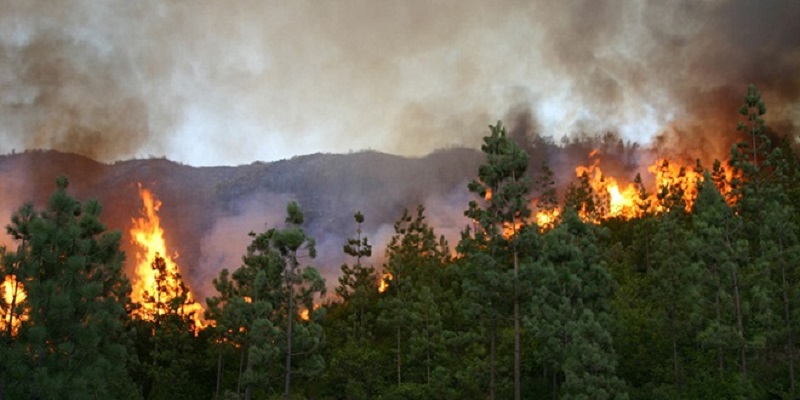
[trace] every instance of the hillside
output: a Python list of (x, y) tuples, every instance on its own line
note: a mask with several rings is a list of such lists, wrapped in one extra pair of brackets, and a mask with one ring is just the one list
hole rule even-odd
[(187, 281), (201, 298), (210, 293), (212, 278), (223, 268), (236, 268), (249, 240), (247, 232), (282, 223), (286, 202), (297, 200), (306, 212), (307, 228), (318, 243), (319, 258), (315, 261), (333, 286), (342, 260), (341, 244), (353, 231), (352, 214), (359, 209), (366, 217), (365, 232), (375, 241), (375, 263), (382, 257), (382, 244), (391, 234), (391, 226), (405, 207), (412, 208), (421, 203), (436, 211), (434, 225), (443, 233), (454, 239), (465, 223), (461, 215), (469, 198), (465, 184), (474, 174), (483, 157), (477, 150), (452, 149), (436, 152), (422, 158), (407, 158), (374, 152), (363, 152), (348, 154), (316, 154), (268, 163), (256, 163), (234, 167), (191, 167), (163, 159), (131, 160), (106, 165), (79, 155), (49, 151), (32, 151), (0, 157), (1, 192), (0, 216), (6, 224), (12, 212), (27, 201), (41, 207), (55, 187), (55, 177), (66, 174), (70, 179), (70, 192), (82, 199), (97, 198), (104, 207), (103, 219), (110, 229), (121, 230), (129, 266), (135, 262), (135, 248), (130, 242), (131, 219), (138, 216), (142, 205), (138, 192), (139, 183), (153, 191), (163, 203), (159, 213), (170, 251), (179, 252), (178, 262)]

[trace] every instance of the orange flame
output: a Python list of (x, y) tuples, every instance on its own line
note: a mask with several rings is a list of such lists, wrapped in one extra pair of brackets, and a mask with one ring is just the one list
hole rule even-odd
[(536, 213), (535, 217), (537, 225), (541, 231), (545, 231), (554, 227), (560, 215), (560, 209), (556, 208), (549, 211), (545, 210), (540, 211)]
[[(143, 202), (142, 217), (132, 219), (133, 226), (130, 230), (133, 243), (137, 245), (141, 251), (137, 251), (136, 257), (137, 262), (132, 281), (132, 300), (140, 304), (141, 308), (137, 312), (138, 317), (147, 320), (154, 320), (156, 313), (162, 314), (164, 310), (156, 310), (156, 306), (151, 298), (158, 296), (164, 296), (165, 303), (179, 294), (177, 289), (180, 284), (178, 267), (174, 260), (175, 257), (169, 255), (164, 236), (164, 230), (161, 226), (158, 212), (162, 204), (149, 190), (142, 188), (140, 183), (139, 188), (139, 194)], [(197, 302), (193, 302), (191, 293), (187, 291), (186, 306), (182, 309), (185, 314), (193, 313), (193, 317), (196, 329), (200, 329), (206, 326), (203, 317), (203, 306)], [(168, 281), (159, 294), (157, 280), (158, 271), (153, 268), (152, 264), (157, 257), (162, 257), (165, 263)]]
[(382, 278), (380, 279), (378, 289), (379, 293), (383, 293), (388, 289), (389, 285), (389, 280), (390, 282), (393, 278), (392, 274), (391, 274), (387, 272), (383, 274)]
[(503, 223), (503, 237), (506, 239), (510, 239), (521, 230), (525, 222), (523, 221), (518, 221), (514, 223), (506, 222)]
[(7, 275), (2, 283), (0, 283), (0, 293), (2, 293), (3, 299), (7, 308), (0, 308), (0, 330), (5, 331), (10, 330), (12, 336), (16, 335), (22, 322), (28, 320), (28, 316), (24, 313), (15, 315), (13, 308), (24, 302), (26, 295), (22, 283), (18, 281), (14, 275)]
[[(310, 319), (310, 310), (307, 308), (300, 311), (300, 317), (302, 320), (307, 321)], [(321, 306), (318, 304), (314, 304), (312, 310), (316, 310)]]
[[(686, 210), (691, 210), (695, 198), (697, 194), (696, 185), (701, 176), (699, 172), (695, 171), (694, 166), (689, 166), (677, 160), (670, 160), (666, 158), (660, 158), (647, 168), (648, 172), (654, 176), (656, 188), (645, 198), (641, 198), (640, 191), (633, 182), (622, 186), (616, 178), (605, 175), (600, 167), (600, 159), (594, 149), (588, 156), (594, 158), (593, 165), (576, 167), (575, 172), (577, 177), (587, 175), (590, 185), (602, 204), (598, 205), (602, 213), (596, 218), (605, 219), (619, 217), (627, 219), (638, 217), (645, 211), (658, 212), (664, 212), (669, 207), (676, 205), (675, 200), (681, 200)], [(661, 192), (679, 194), (678, 198), (670, 200), (660, 196)], [(581, 213), (581, 217), (586, 220), (592, 219), (585, 213)], [(731, 174), (726, 170), (726, 176)]]
[[(637, 216), (636, 200), (638, 196), (638, 192), (635, 186), (631, 183), (625, 186), (621, 190), (620, 185), (616, 178), (604, 175), (600, 167), (600, 158), (596, 157), (599, 151), (595, 149), (589, 155), (590, 158), (595, 158), (593, 164), (589, 166), (578, 166), (575, 170), (576, 176), (580, 177), (586, 174), (590, 185), (595, 193), (604, 204), (599, 204), (600, 208), (606, 207), (601, 217), (611, 218), (620, 216), (630, 218)], [(586, 210), (581, 210), (580, 214), (583, 219), (588, 220), (593, 217), (587, 215)]]

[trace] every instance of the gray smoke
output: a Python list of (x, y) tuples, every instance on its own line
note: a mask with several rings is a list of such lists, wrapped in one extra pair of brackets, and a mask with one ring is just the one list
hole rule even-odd
[(159, 155), (194, 165), (239, 164), (319, 151), (340, 152), (369, 148), (404, 155), (423, 155), (437, 148), (459, 145), (478, 146), (485, 126), (519, 104), (528, 104), (543, 136), (558, 140), (567, 134), (617, 132), (623, 140), (656, 145), (669, 152), (701, 148), (710, 153), (723, 153), (735, 125), (735, 112), (748, 83), (758, 84), (769, 106), (768, 123), (793, 135), (800, 119), (798, 62), (800, 55), (800, 4), (778, 0), (754, 1), (544, 1), (502, 0), (489, 3), (477, 0), (382, 2), (355, 0), (343, 2), (201, 1), (150, 2), (106, 1), (39, 2), (0, 0), (0, 152), (45, 147), (81, 153), (103, 161)]

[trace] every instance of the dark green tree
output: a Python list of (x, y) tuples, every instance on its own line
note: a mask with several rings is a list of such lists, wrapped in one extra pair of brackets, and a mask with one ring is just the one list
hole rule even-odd
[[(208, 299), (209, 309), (206, 315), (215, 325), (217, 342), (228, 342), (242, 349), (237, 393), (244, 389), (245, 398), (251, 399), (259, 389), (263, 394), (277, 392), (275, 382), (283, 380), (283, 397), (290, 398), (292, 376), (315, 377), (322, 371), (324, 364), (319, 351), (324, 339), (319, 321), (325, 310), (315, 308), (314, 303), (325, 291), (325, 281), (314, 267), (300, 265), (300, 255), (315, 258), (316, 253), (313, 239), (308, 236), (300, 226), (303, 222), (303, 214), (297, 203), (291, 202), (287, 207), (286, 227), (282, 229), (273, 228), (259, 234), (251, 233), (253, 238), (241, 265), (232, 275), (225, 269), (214, 283), (220, 295)], [(301, 317), (301, 305), (307, 317)]]
[[(719, 378), (723, 379), (725, 375), (727, 354), (730, 349), (738, 353), (738, 362), (742, 379), (746, 380), (747, 372), (748, 333), (745, 328), (749, 307), (744, 296), (748, 288), (747, 282), (743, 278), (742, 270), (747, 261), (748, 245), (746, 240), (742, 239), (742, 220), (726, 202), (719, 190), (711, 174), (706, 173), (693, 206), (693, 229), (689, 242), (691, 254), (701, 269), (703, 278), (700, 282), (704, 287), (702, 292), (708, 316), (704, 318), (701, 330), (698, 334), (698, 342), (714, 349)], [(738, 396), (744, 395), (743, 387), (734, 389)]]
[(543, 364), (554, 372), (552, 389), (556, 398), (569, 398), (625, 399), (627, 395), (624, 381), (618, 378), (616, 372), (617, 362), (611, 334), (611, 299), (615, 284), (600, 256), (600, 250), (594, 226), (581, 221), (575, 210), (567, 207), (562, 224), (547, 232), (542, 236), (541, 257), (534, 263), (532, 279), (536, 282), (530, 303), (531, 311), (526, 320), (526, 325), (538, 343), (537, 355)]
[[(520, 243), (522, 230), (527, 229), (527, 221), (531, 214), (528, 196), (531, 184), (525, 174), (529, 163), (529, 156), (520, 146), (507, 136), (505, 128), (499, 121), (496, 125), (490, 127), (491, 134), (483, 138), (484, 143), (481, 148), (486, 155), (488, 161), (479, 167), (477, 179), (469, 182), (468, 190), (486, 200), (483, 205), (473, 199), (464, 214), (478, 224), (472, 240), (477, 242), (473, 245), (464, 244), (461, 248), (487, 252), (492, 259), (490, 268), (498, 268), (502, 271), (507, 270), (499, 260), (505, 258), (510, 260), (512, 313), (514, 334), (514, 399), (521, 399), (521, 339), (519, 286), (520, 266)], [(495, 374), (494, 355), (496, 336), (496, 328), (493, 323), (490, 333), (491, 351), (490, 382), (490, 398), (494, 398), (494, 382)]]
[(345, 264), (341, 265), (342, 274), (339, 279), (339, 285), (336, 289), (336, 292), (348, 306), (352, 308), (349, 317), (352, 321), (352, 334), (348, 337), (360, 343), (368, 333), (367, 309), (370, 303), (375, 302), (377, 294), (378, 277), (373, 267), (362, 263), (362, 258), (369, 258), (372, 254), (372, 247), (366, 236), (362, 236), (361, 226), (364, 221), (364, 216), (358, 212), (353, 216), (357, 224), (356, 237), (349, 238), (343, 248), (344, 253), (355, 258), (355, 262), (352, 266)]
[(16, 334), (4, 336), (0, 385), (1, 395), (11, 398), (60, 399), (107, 398), (135, 398), (139, 396), (128, 374), (130, 337), (125, 327), (130, 307), (130, 285), (123, 272), (124, 255), (119, 249), (121, 235), (117, 232), (108, 233), (100, 220), (101, 206), (92, 200), (82, 203), (67, 193), (68, 181), (65, 176), (57, 179), (57, 190), (49, 199), (44, 211), (37, 211), (30, 205), (23, 206), (13, 217), (7, 230), (17, 245), (16, 251), (4, 253), (3, 273), (12, 272), (24, 288), (26, 297), (14, 312), (18, 316), (24, 314)]
[(689, 216), (687, 212), (683, 187), (664, 183), (658, 192), (656, 206), (661, 211), (654, 215), (655, 230), (648, 246), (651, 250), (651, 260), (648, 264), (647, 277), (651, 288), (649, 295), (652, 307), (662, 325), (661, 331), (668, 333), (671, 352), (671, 380), (675, 388), (684, 384), (685, 372), (681, 361), (684, 345), (691, 343), (695, 336), (695, 319), (698, 311), (699, 289), (698, 284), (702, 276), (698, 266), (692, 263), (687, 245), (689, 233)]
[[(442, 291), (439, 279), (449, 258), (449, 251), (447, 243), (443, 236), (437, 237), (433, 229), (428, 225), (424, 213), (424, 207), (420, 205), (414, 216), (406, 209), (394, 226), (395, 233), (386, 249), (387, 263), (383, 269), (391, 278), (388, 282), (388, 286), (381, 296), (382, 309), (379, 318), (381, 324), (393, 330), (395, 342), (394, 349), (397, 385), (416, 383), (430, 384), (431, 374), (436, 365), (441, 365), (439, 354), (443, 347), (441, 317), (437, 300), (435, 296)], [(422, 374), (404, 374), (405, 365), (418, 366), (426, 372)]]

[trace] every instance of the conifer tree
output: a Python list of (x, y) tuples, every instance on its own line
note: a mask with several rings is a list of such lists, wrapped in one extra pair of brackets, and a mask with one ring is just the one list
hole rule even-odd
[(351, 338), (361, 343), (367, 333), (367, 307), (376, 298), (378, 280), (374, 267), (362, 264), (362, 259), (372, 256), (372, 247), (366, 236), (362, 236), (361, 226), (364, 221), (364, 215), (358, 212), (353, 216), (357, 224), (356, 237), (348, 239), (343, 248), (344, 253), (355, 258), (355, 263), (351, 266), (345, 263), (341, 267), (342, 272), (336, 292), (348, 306), (353, 309), (349, 314), (353, 325)]
[(600, 258), (600, 251), (594, 231), (595, 227), (581, 221), (574, 209), (566, 208), (563, 223), (542, 235), (541, 255), (533, 269), (533, 278), (536, 283), (530, 303), (531, 311), (525, 322), (540, 345), (538, 354), (543, 363), (554, 371), (552, 389), (556, 398), (569, 398), (626, 399), (627, 394), (624, 382), (616, 376), (616, 361), (611, 334), (611, 313), (610, 304), (614, 283), (604, 263)]
[(433, 370), (435, 353), (440, 348), (441, 322), (435, 295), (441, 291), (438, 279), (450, 255), (447, 243), (443, 236), (438, 237), (425, 219), (424, 208), (421, 204), (413, 217), (406, 208), (401, 217), (394, 225), (395, 233), (386, 249), (387, 263), (383, 270), (391, 276), (388, 287), (381, 296), (382, 310), (380, 322), (393, 330), (395, 344), (394, 348), (396, 381), (398, 386), (413, 380), (404, 375), (405, 365), (423, 359), (422, 364), (426, 372), (421, 380), (426, 384), (430, 383), (429, 371)]
[(23, 310), (26, 315), (7, 347), (9, 352), (2, 357), (10, 357), (13, 362), (0, 378), (2, 394), (10, 398), (71, 399), (86, 398), (89, 394), (98, 398), (137, 398), (138, 394), (126, 370), (130, 360), (128, 352), (130, 342), (125, 327), (130, 301), (130, 285), (122, 270), (123, 254), (120, 250), (120, 232), (108, 233), (100, 220), (101, 206), (92, 200), (82, 203), (67, 193), (68, 179), (60, 176), (57, 180), (57, 191), (50, 197), (44, 210), (38, 212), (30, 205), (23, 206), (13, 217), (7, 230), (17, 244), (17, 250), (3, 258), (4, 270), (12, 269), (24, 288), (26, 296), (17, 312)]
[(664, 211), (656, 216), (656, 230), (652, 238), (652, 261), (646, 274), (652, 286), (649, 295), (652, 300), (653, 310), (658, 313), (664, 332), (668, 333), (671, 350), (671, 379), (674, 386), (683, 385), (685, 372), (681, 363), (683, 343), (694, 338), (692, 333), (694, 329), (693, 322), (698, 306), (699, 289), (697, 285), (701, 277), (699, 269), (692, 263), (686, 246), (688, 234), (688, 219), (681, 191), (674, 192), (664, 191), (660, 206)]
[[(246, 400), (254, 397), (259, 390), (263, 393), (279, 392), (273, 382), (283, 380), (283, 398), (290, 398), (292, 376), (314, 377), (321, 372), (324, 364), (319, 351), (324, 339), (321, 326), (318, 321), (324, 310), (314, 308), (314, 301), (325, 292), (325, 281), (314, 267), (301, 265), (300, 256), (316, 258), (314, 240), (300, 227), (305, 220), (298, 204), (292, 201), (287, 207), (286, 228), (272, 228), (258, 234), (250, 233), (253, 238), (241, 265), (232, 275), (224, 269), (214, 283), (220, 295), (208, 299), (209, 311), (206, 316), (216, 324), (217, 340), (229, 340), (241, 348), (240, 375), (237, 394), (243, 390)], [(308, 319), (300, 318), (300, 306), (308, 313)]]
[[(468, 186), (469, 191), (486, 200), (485, 206), (480, 205), (476, 200), (471, 201), (465, 215), (475, 221), (479, 228), (474, 237), (477, 247), (464, 243), (462, 249), (472, 248), (487, 251), (492, 260), (493, 267), (485, 266), (480, 268), (498, 269), (497, 272), (508, 271), (498, 261), (506, 256), (510, 257), (512, 315), (514, 330), (514, 399), (521, 399), (521, 339), (519, 286), (520, 266), (520, 242), (523, 230), (527, 229), (527, 220), (530, 215), (528, 194), (531, 184), (525, 174), (528, 166), (529, 156), (520, 146), (507, 136), (505, 128), (499, 121), (496, 125), (490, 126), (491, 135), (483, 138), (484, 142), (481, 148), (487, 157), (487, 162), (479, 167), (478, 179), (471, 181)], [(490, 398), (494, 398), (494, 383), (495, 373), (494, 356), (496, 337), (496, 318), (502, 313), (494, 313), (494, 321), (490, 330)], [(485, 271), (491, 275), (496, 272)]]

